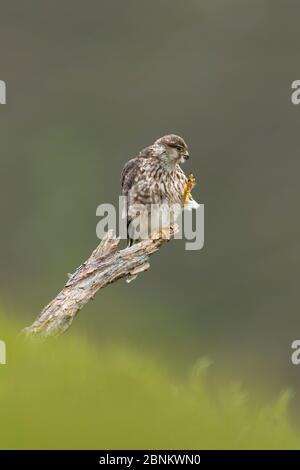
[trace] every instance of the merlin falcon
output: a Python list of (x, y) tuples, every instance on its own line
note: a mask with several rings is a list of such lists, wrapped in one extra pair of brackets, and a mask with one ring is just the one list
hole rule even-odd
[[(187, 178), (180, 165), (184, 163), (189, 157), (188, 147), (183, 138), (176, 135), (170, 134), (160, 138), (151, 145), (142, 150), (138, 155), (127, 162), (122, 170), (121, 177), (122, 194), (126, 199), (127, 233), (129, 245), (145, 237), (145, 230), (148, 237), (155, 238), (166, 235), (174, 221), (167, 218), (168, 222), (164, 222), (161, 210), (156, 213), (160, 216), (153, 217), (153, 207), (159, 207), (168, 212), (171, 207), (175, 207), (191, 209), (199, 207), (198, 203), (192, 198), (190, 192), (195, 182), (194, 178)], [(149, 222), (151, 213), (151, 224)]]

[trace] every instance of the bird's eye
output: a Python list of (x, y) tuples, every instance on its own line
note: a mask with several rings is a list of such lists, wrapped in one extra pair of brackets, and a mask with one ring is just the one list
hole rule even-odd
[(182, 150), (182, 147), (179, 145), (177, 145), (176, 148), (179, 152), (180, 151)]

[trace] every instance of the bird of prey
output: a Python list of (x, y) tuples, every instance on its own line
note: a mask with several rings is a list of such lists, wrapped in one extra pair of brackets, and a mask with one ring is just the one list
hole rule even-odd
[[(190, 209), (199, 207), (193, 199), (189, 192), (187, 197), (187, 186), (190, 182), (180, 166), (189, 158), (188, 149), (184, 139), (174, 134), (162, 136), (151, 145), (142, 150), (138, 155), (127, 162), (122, 170), (121, 177), (122, 195), (126, 197), (127, 225), (127, 231), (129, 246), (134, 242), (141, 238), (140, 234), (142, 231), (141, 227), (138, 235), (134, 234), (136, 226), (133, 222), (139, 217), (139, 222), (141, 225), (149, 223), (149, 215), (153, 206), (162, 205), (167, 208), (176, 205)], [(157, 222), (151, 225), (150, 231), (147, 230), (147, 234), (153, 239), (157, 233), (164, 234), (164, 228), (169, 231), (170, 225), (167, 227), (162, 226), (158, 227)], [(193, 187), (194, 179), (191, 184)]]

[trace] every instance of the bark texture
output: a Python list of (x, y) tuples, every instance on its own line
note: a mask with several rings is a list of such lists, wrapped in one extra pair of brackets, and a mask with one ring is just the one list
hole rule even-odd
[[(94, 298), (98, 290), (104, 288), (120, 279), (125, 278), (129, 281), (134, 279), (138, 274), (149, 269), (149, 257), (158, 250), (166, 240), (161, 238), (154, 240), (146, 240), (129, 247), (122, 250), (118, 250), (119, 241), (110, 230), (105, 237), (87, 260), (70, 277), (68, 281), (62, 290), (42, 311), (32, 325), (22, 331), (28, 336), (35, 336), (46, 337), (59, 335), (67, 330), (71, 325), (78, 312), (91, 300)], [(171, 230), (170, 237), (175, 234)]]

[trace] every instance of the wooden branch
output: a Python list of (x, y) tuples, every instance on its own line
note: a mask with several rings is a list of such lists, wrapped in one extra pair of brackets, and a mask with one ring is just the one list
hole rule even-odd
[[(159, 248), (166, 240), (161, 238), (156, 240), (145, 240), (130, 247), (122, 250), (117, 251), (120, 240), (113, 236), (112, 231), (109, 231), (99, 245), (93, 252), (86, 262), (81, 265), (69, 279), (62, 291), (44, 308), (33, 324), (22, 331), (27, 335), (31, 336), (33, 335), (43, 337), (56, 336), (66, 331), (71, 325), (76, 315), (89, 300), (93, 299), (99, 289), (104, 288), (122, 278), (133, 279), (140, 273), (149, 269), (149, 256), (156, 252)], [(170, 230), (170, 237), (174, 236), (174, 231)]]

